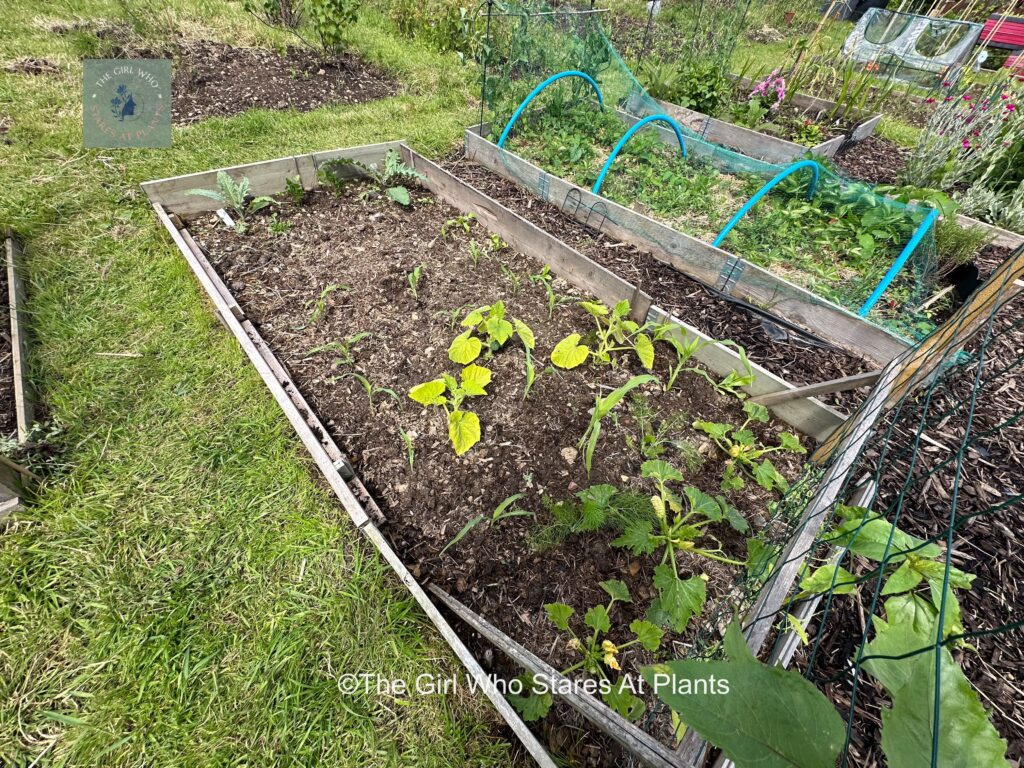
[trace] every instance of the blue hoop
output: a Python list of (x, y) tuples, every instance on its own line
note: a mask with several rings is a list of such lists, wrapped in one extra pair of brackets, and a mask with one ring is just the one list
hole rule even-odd
[(671, 117), (664, 114), (657, 114), (642, 119), (635, 124), (622, 136), (603, 166), (597, 179), (591, 190), (593, 194), (598, 195), (604, 179), (616, 157), (631, 137), (639, 130), (650, 122), (657, 121), (668, 123), (675, 133), (679, 143), (682, 157), (685, 161), (687, 156), (685, 144), (680, 125)]
[(551, 76), (535, 88), (518, 107), (505, 127), (497, 143), (498, 148), (502, 148), (512, 128), (531, 101), (549, 85), (564, 77), (578, 77), (587, 81), (593, 88), (597, 96), (600, 107), (603, 111), (603, 98), (599, 86), (593, 78), (585, 73), (574, 70), (567, 70)]
[(889, 269), (879, 284), (858, 311), (859, 317), (866, 317), (868, 313), (901, 270), (910, 256), (938, 218), (938, 210), (932, 209), (918, 228), (899, 256)]

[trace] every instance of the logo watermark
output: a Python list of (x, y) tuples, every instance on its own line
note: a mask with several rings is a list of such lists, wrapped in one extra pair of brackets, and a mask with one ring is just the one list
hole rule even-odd
[(165, 148), (171, 146), (171, 59), (130, 59), (96, 60), (84, 60), (83, 107), (83, 142), (86, 147), (136, 147)]

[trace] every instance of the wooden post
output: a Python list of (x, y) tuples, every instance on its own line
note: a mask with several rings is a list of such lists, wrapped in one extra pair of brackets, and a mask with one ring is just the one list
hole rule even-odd
[(22, 277), (23, 261), (23, 251), (20, 243), (12, 229), (8, 229), (6, 239), (6, 273), (8, 285), (9, 322), (12, 351), (12, 367), (18, 442), (24, 442), (28, 437), (35, 419), (34, 397), (28, 385), (26, 376), (28, 344), (24, 307), (26, 295)]

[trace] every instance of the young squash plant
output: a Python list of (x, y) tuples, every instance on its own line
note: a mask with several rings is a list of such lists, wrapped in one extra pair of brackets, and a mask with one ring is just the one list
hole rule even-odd
[(585, 301), (579, 303), (595, 320), (596, 345), (593, 349), (580, 343), (582, 336), (576, 333), (570, 335), (558, 343), (552, 352), (551, 360), (558, 368), (571, 369), (584, 363), (590, 356), (596, 363), (616, 365), (615, 353), (632, 350), (645, 370), (652, 370), (654, 363), (654, 344), (649, 332), (651, 325), (647, 323), (639, 324), (629, 318), (630, 304), (628, 300), (622, 300), (610, 309), (602, 303)]
[(800, 454), (806, 453), (797, 436), (788, 432), (779, 433), (779, 445), (769, 448), (761, 444), (748, 426), (752, 423), (768, 423), (770, 414), (765, 406), (751, 402), (745, 402), (743, 408), (748, 417), (738, 429), (729, 424), (697, 420), (693, 424), (694, 428), (707, 434), (727, 457), (721, 487), (726, 492), (742, 489), (745, 485), (745, 476), (752, 478), (765, 490), (787, 492), (789, 484), (766, 455), (780, 451), (788, 451)]
[(677, 554), (682, 551), (731, 565), (744, 566), (745, 562), (726, 557), (720, 546), (709, 548), (699, 543), (705, 540), (718, 541), (704, 530), (709, 525), (724, 521), (740, 532), (748, 531), (747, 521), (722, 497), (713, 498), (692, 486), (684, 486), (681, 496), (668, 487), (670, 483), (681, 483), (685, 479), (679, 471), (663, 460), (648, 460), (641, 466), (641, 476), (654, 482), (657, 493), (650, 498), (654, 519), (639, 519), (627, 526), (622, 535), (612, 541), (612, 546), (625, 548), (637, 555), (662, 551), (661, 560), (655, 569), (654, 584), (660, 595), (652, 602), (649, 618), (656, 623), (683, 633), (692, 616), (701, 614), (706, 597), (706, 576), (702, 574), (684, 580), (679, 577)]
[(461, 456), (480, 440), (481, 434), (480, 422), (477, 414), (462, 407), (466, 398), (486, 395), (486, 387), (491, 381), (491, 370), (485, 367), (473, 364), (467, 366), (461, 371), (459, 380), (447, 373), (440, 378), (411, 387), (408, 394), (411, 399), (425, 407), (438, 406), (444, 410), (448, 426), (449, 438), (457, 455)]
[[(632, 599), (626, 584), (618, 580), (610, 580), (599, 583), (611, 599), (606, 605), (598, 604), (588, 609), (584, 617), (584, 624), (590, 632), (581, 637), (573, 629), (570, 622), (576, 611), (570, 606), (559, 602), (544, 605), (549, 620), (560, 630), (570, 635), (568, 646), (580, 655), (581, 659), (560, 674), (567, 675), (582, 669), (598, 679), (603, 701), (622, 716), (633, 721), (637, 720), (645, 710), (644, 702), (632, 693), (626, 680), (613, 674), (621, 671), (619, 657), (623, 650), (638, 644), (652, 653), (659, 648), (664, 634), (660, 628), (645, 620), (634, 620), (629, 627), (634, 639), (618, 645), (607, 638), (612, 629), (611, 614), (616, 602), (631, 603)], [(553, 702), (551, 694), (530, 677), (527, 681), (527, 695), (509, 696), (510, 702), (528, 722), (545, 717)]]
[(489, 306), (483, 306), (473, 310), (463, 319), (461, 326), (467, 329), (454, 339), (449, 348), (449, 356), (452, 361), (463, 365), (474, 362), (482, 353), (489, 359), (504, 346), (514, 335), (519, 338), (526, 350), (531, 351), (535, 348), (535, 336), (527, 324), (514, 318), (510, 321), (506, 316), (506, 308), (504, 302), (500, 300)]

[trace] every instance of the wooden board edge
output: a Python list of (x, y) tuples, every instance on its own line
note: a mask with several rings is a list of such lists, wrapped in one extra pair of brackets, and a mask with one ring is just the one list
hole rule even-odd
[(27, 441), (35, 420), (35, 394), (27, 377), (27, 359), (29, 352), (29, 342), (25, 308), (26, 294), (23, 276), (24, 264), (24, 251), (20, 241), (12, 229), (7, 229), (5, 241), (6, 262), (5, 266), (8, 285), (9, 322), (12, 352), (12, 369), (18, 443)]
[[(581, 211), (598, 201), (620, 219), (639, 222), (637, 226), (631, 229), (615, 221), (608, 221), (616, 236), (626, 240), (689, 277), (707, 283), (710, 273), (678, 249), (667, 250), (641, 233), (643, 228), (665, 233), (667, 238), (686, 243), (688, 248), (705, 254), (719, 265), (710, 271), (717, 277), (723, 265), (732, 260), (742, 263), (741, 277), (731, 291), (735, 295), (756, 304), (764, 303), (765, 297), (751, 293), (747, 283), (762, 283), (780, 294), (782, 299), (794, 302), (821, 316), (821, 321), (813, 327), (800, 323), (813, 332), (823, 335), (834, 343), (879, 365), (884, 365), (912, 346), (911, 342), (772, 273), (768, 270), (667, 226), (653, 219), (605, 198), (600, 198), (580, 189)], [(549, 174), (509, 150), (500, 149), (478, 133), (476, 127), (466, 128), (464, 140), (468, 159), (528, 190), (523, 180), (508, 172), (497, 158), (502, 154), (533, 174), (558, 178), (560, 183), (579, 189), (572, 183)], [(833, 321), (823, 330), (826, 316)], [(785, 313), (779, 313), (790, 320), (795, 319)]]
[(957, 223), (962, 227), (967, 228), (974, 227), (981, 228), (994, 237), (992, 244), (1002, 247), (1014, 249), (1024, 244), (1024, 234), (1020, 234), (958, 213), (956, 216)]

